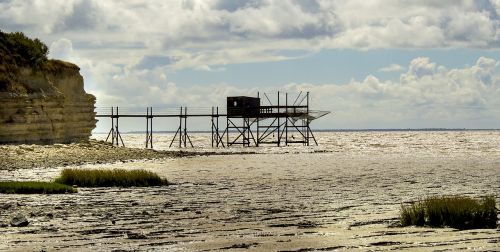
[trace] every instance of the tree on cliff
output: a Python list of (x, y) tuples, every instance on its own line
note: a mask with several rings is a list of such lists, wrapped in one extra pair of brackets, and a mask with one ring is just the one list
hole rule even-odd
[(2, 58), (10, 56), (14, 61), (9, 63), (14, 63), (18, 66), (27, 66), (39, 68), (47, 61), (48, 47), (42, 42), (38, 38), (31, 39), (26, 36), (21, 32), (5, 33), (0, 30), (0, 53)]
[(17, 82), (16, 77), (20, 67), (26, 67), (39, 70), (44, 68), (48, 65), (47, 62), (49, 62), (47, 57), (48, 51), (48, 47), (38, 39), (30, 39), (21, 32), (6, 33), (0, 30), (0, 92), (26, 93), (30, 91)]
[(79, 67), (71, 63), (53, 59), (48, 60), (48, 47), (38, 39), (30, 39), (21, 32), (5, 33), (0, 30), (0, 93), (4, 92), (16, 94), (28, 94), (34, 92), (40, 92), (39, 88), (35, 88), (19, 80), (20, 72), (21, 68), (30, 69), (35, 73), (39, 73), (43, 75), (50, 73), (59, 73), (64, 69), (72, 69), (78, 71)]

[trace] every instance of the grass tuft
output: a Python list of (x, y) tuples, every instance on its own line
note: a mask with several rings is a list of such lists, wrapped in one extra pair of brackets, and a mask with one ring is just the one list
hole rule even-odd
[(497, 228), (497, 212), (495, 198), (492, 196), (487, 196), (480, 199), (474, 199), (462, 196), (455, 196), (451, 197), (432, 197), (416, 202), (409, 204), (401, 204), (400, 219), (402, 226), (408, 226), (413, 225), (417, 226), (444, 227), (450, 227), (460, 229), (493, 228)]
[(74, 193), (78, 191), (70, 186), (58, 183), (50, 182), (28, 181), (7, 181), (5, 182), (0, 182), (0, 193), (5, 193), (12, 194), (10, 193), (25, 194), (55, 194), (70, 193)]
[(111, 170), (107, 169), (64, 169), (61, 173), (60, 177), (56, 178), (55, 182), (56, 182), (68, 185), (75, 185), (83, 187), (110, 187), (114, 186), (121, 187), (131, 187), (133, 186), (138, 187), (155, 186), (168, 185), (168, 181), (159, 177), (158, 175), (152, 172), (144, 170), (133, 170), (115, 169)]

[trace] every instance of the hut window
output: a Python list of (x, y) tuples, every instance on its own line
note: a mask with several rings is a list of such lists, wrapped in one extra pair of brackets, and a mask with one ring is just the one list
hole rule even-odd
[(237, 107), (237, 101), (234, 101), (234, 107)]

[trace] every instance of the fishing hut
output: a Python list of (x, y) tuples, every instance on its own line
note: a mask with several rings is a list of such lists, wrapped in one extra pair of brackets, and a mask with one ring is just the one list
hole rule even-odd
[(189, 109), (183, 106), (177, 109), (160, 109), (153, 111), (153, 107), (147, 107), (145, 112), (130, 112), (120, 113), (118, 107), (111, 107), (110, 113), (99, 113), (95, 116), (111, 118), (111, 128), (106, 139), (111, 141), (113, 145), (124, 145), (119, 129), (119, 117), (141, 117), (146, 119), (146, 135), (145, 148), (153, 148), (153, 119), (164, 117), (178, 117), (178, 126), (169, 146), (171, 147), (177, 144), (179, 148), (193, 146), (188, 129), (188, 118), (197, 117), (211, 117), (211, 147), (227, 147), (238, 145), (247, 147), (251, 146), (272, 145), (279, 146), (293, 144), (309, 145), (313, 143), (317, 146), (317, 141), (310, 127), (311, 122), (329, 113), (328, 111), (311, 110), (309, 106), (310, 99), (309, 92), (300, 93), (291, 101), (287, 92), (283, 94), (278, 93), (273, 102), (265, 92), (262, 97), (258, 92), (257, 97), (241, 96), (232, 96), (227, 98), (225, 110), (218, 107)]

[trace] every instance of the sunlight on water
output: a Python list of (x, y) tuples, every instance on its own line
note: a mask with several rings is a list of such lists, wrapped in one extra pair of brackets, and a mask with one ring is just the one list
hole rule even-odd
[[(351, 155), (360, 153), (367, 154), (393, 154), (438, 156), (443, 155), (452, 156), (475, 155), (492, 155), (500, 153), (500, 131), (375, 131), (358, 131), (354, 132), (319, 132), (315, 133), (318, 143), (317, 147), (311, 140), (311, 146), (304, 146), (300, 144), (279, 147), (266, 145), (261, 147), (242, 148), (241, 146), (233, 146), (229, 148), (211, 148), (211, 133), (191, 133), (190, 137), (194, 147), (185, 150), (201, 152), (245, 152), (268, 153), (284, 153), (335, 152)], [(175, 134), (163, 133), (153, 135), (153, 145), (155, 150), (177, 150), (179, 145), (178, 137), (169, 149), (169, 146)], [(132, 134), (121, 134), (126, 147), (145, 148), (145, 134), (136, 133)], [(94, 134), (93, 138), (100, 140), (106, 140), (107, 134)]]

